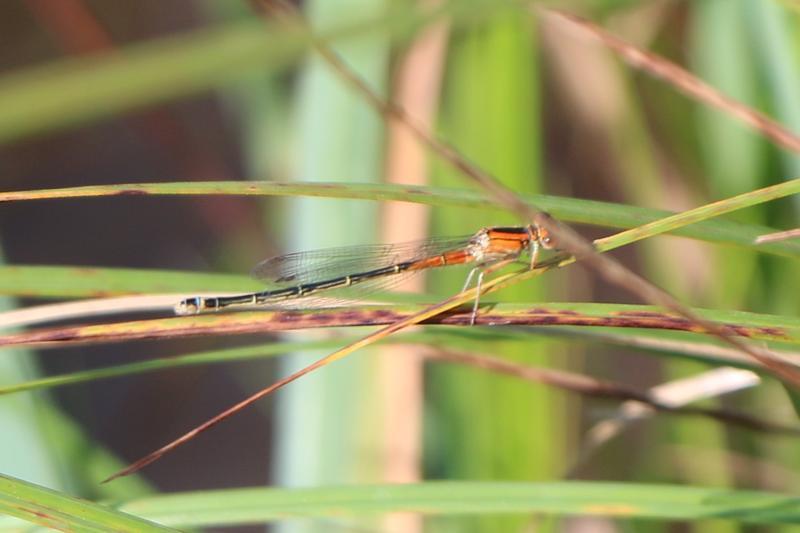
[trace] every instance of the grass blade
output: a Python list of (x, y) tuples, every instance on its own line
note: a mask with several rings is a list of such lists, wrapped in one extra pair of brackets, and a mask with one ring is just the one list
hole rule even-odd
[(724, 519), (743, 523), (800, 524), (800, 504), (794, 496), (773, 493), (671, 485), (595, 482), (565, 482), (545, 483), (464, 481), (460, 482), (432, 482), (404, 485), (370, 485), (296, 489), (235, 489), (167, 495), (141, 499), (121, 504), (120, 509), (178, 527), (199, 527), (217, 524), (236, 525), (304, 517), (325, 518), (339, 520), (352, 517), (402, 511), (423, 513), (429, 515), (460, 515), (517, 514), (581, 515), (672, 520), (697, 520)]
[[(171, 182), (93, 186), (0, 193), (0, 202), (51, 199), (99, 197), (123, 195), (181, 195), (294, 196), (413, 202), (440, 207), (449, 206), (506, 211), (501, 205), (478, 192), (461, 189), (403, 186), (389, 184), (244, 182)], [(670, 234), (724, 244), (754, 248), (753, 242), (759, 236), (776, 230), (766, 227), (712, 219), (723, 212), (744, 208), (800, 192), (800, 178), (785, 183), (718, 202), (690, 225), (670, 230)], [(524, 195), (525, 201), (538, 206), (560, 219), (569, 222), (625, 229), (655, 222), (676, 214), (667, 211), (589, 200), (541, 195)], [(800, 257), (800, 242), (783, 242), (760, 245), (756, 248), (761, 252), (796, 258)]]
[(138, 533), (174, 531), (174, 530), (135, 516), (94, 503), (80, 499), (20, 480), (0, 475), (0, 514), (16, 517), (49, 528), (66, 531), (95, 532), (101, 533), (111, 531)]

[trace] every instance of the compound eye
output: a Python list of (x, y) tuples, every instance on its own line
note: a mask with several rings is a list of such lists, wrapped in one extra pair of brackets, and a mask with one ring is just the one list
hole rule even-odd
[(541, 243), (544, 248), (551, 248), (553, 245), (553, 240), (549, 235), (545, 233), (545, 234), (541, 235), (540, 240)]

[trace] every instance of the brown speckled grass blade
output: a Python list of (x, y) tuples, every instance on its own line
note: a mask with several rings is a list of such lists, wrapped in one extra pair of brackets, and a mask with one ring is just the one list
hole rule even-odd
[[(388, 325), (409, 318), (419, 312), (417, 307), (391, 309), (367, 306), (342, 309), (316, 310), (311, 312), (289, 311), (259, 311), (133, 321), (96, 325), (65, 326), (0, 335), (0, 346), (33, 346), (48, 348), (78, 345), (214, 335), (230, 335), (292, 331), (320, 328)], [(477, 325), (615, 327), (694, 332), (703, 331), (687, 319), (664, 312), (653, 306), (574, 303), (567, 304), (551, 303), (537, 305), (492, 303), (477, 316)], [(695, 310), (702, 316), (719, 322), (735, 334), (749, 339), (778, 341), (800, 345), (800, 321), (790, 321), (777, 316), (738, 312), (732, 313), (709, 310)], [(422, 320), (426, 324), (453, 325), (468, 325), (471, 317), (471, 307), (447, 310)], [(498, 278), (496, 287), (502, 286), (509, 278)]]

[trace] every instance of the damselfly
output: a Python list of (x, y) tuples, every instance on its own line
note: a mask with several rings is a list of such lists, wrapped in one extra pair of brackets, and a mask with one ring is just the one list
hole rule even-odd
[[(294, 253), (268, 259), (255, 267), (254, 276), (270, 281), (277, 288), (255, 293), (233, 296), (203, 297), (199, 296), (186, 299), (175, 306), (176, 313), (182, 315), (218, 310), (228, 307), (260, 305), (283, 307), (286, 302), (295, 302), (297, 308), (303, 307), (307, 298), (314, 298), (313, 294), (354, 286), (365, 286), (371, 283), (385, 286), (407, 274), (418, 273), (429, 269), (459, 265), (472, 266), (463, 290), (468, 287), (474, 275), (478, 273), (476, 299), (472, 314), (474, 324), (482, 281), (485, 273), (506, 263), (519, 260), (525, 253), (529, 253), (530, 269), (535, 266), (540, 248), (553, 249), (553, 240), (545, 229), (533, 224), (520, 227), (491, 227), (482, 229), (470, 237), (451, 239), (432, 239), (415, 243), (343, 248)], [(266, 387), (113, 475), (107, 481), (133, 473), (251, 404), (318, 368), (344, 357), (353, 351), (404, 327), (417, 323), (422, 316), (418, 314), (401, 320), (304, 367)]]
[[(535, 225), (514, 227), (488, 227), (468, 237), (433, 239), (411, 243), (347, 247), (292, 253), (267, 259), (256, 266), (253, 271), (254, 276), (269, 283), (273, 288), (259, 292), (230, 296), (187, 298), (175, 306), (175, 314), (184, 315), (213, 311), (236, 306), (292, 307), (313, 307), (314, 298), (337, 289), (357, 286), (363, 289), (385, 288), (398, 282), (406, 276), (435, 268), (460, 265), (473, 265), (462, 290), (466, 290), (477, 272), (478, 297), (486, 269), (501, 262), (518, 260), (525, 252), (529, 254), (530, 268), (534, 267), (540, 248), (552, 249), (551, 238), (543, 228)], [(476, 296), (472, 317), (473, 323), (477, 314), (478, 300)]]

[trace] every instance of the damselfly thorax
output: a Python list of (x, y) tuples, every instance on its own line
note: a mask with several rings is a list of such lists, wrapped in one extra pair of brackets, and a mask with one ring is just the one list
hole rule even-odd
[[(477, 272), (478, 296), (485, 269), (500, 262), (517, 260), (527, 253), (530, 258), (530, 268), (534, 267), (540, 248), (552, 248), (551, 238), (544, 229), (535, 225), (514, 227), (493, 227), (483, 228), (472, 236), (456, 238), (433, 239), (412, 243), (346, 247), (288, 254), (271, 258), (257, 265), (253, 272), (254, 276), (277, 287), (268, 290), (240, 295), (213, 297), (194, 297), (183, 300), (175, 306), (175, 313), (181, 315), (194, 314), (236, 306), (285, 307), (286, 301), (302, 308), (304, 302), (312, 302), (310, 297), (333, 290), (356, 286), (386, 287), (404, 276), (430, 269), (461, 265), (475, 265), (467, 277), (464, 289), (468, 287)], [(477, 311), (478, 299), (476, 298), (472, 316), (473, 323)]]

